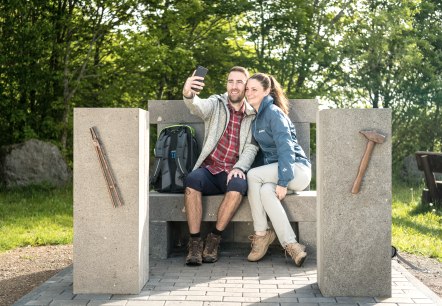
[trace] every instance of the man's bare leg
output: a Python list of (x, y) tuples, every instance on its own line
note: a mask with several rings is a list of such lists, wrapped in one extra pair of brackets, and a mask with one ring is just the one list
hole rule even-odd
[(202, 193), (194, 189), (187, 187), (185, 191), (184, 201), (188, 225), (190, 234), (196, 234), (200, 232), (200, 228), (202, 219)]
[(241, 193), (236, 191), (228, 191), (225, 195), (223, 200), (219, 207), (218, 212), (216, 227), (219, 231), (223, 231), (231, 220), (232, 219), (240, 204), (242, 199)]
[[(199, 234), (202, 217), (202, 196), (201, 192), (191, 188), (187, 187), (185, 191), (184, 201), (188, 225), (190, 234)], [(202, 265), (203, 240), (199, 237), (192, 237), (192, 235), (189, 239), (188, 248), (188, 254), (186, 258), (186, 265)]]

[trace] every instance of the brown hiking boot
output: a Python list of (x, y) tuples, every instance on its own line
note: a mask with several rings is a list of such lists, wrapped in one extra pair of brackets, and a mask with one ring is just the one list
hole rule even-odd
[(221, 236), (216, 235), (212, 233), (209, 233), (206, 238), (205, 243), (205, 245), (202, 257), (203, 257), (203, 262), (208, 263), (212, 263), (217, 261), (218, 259), (218, 252), (219, 244), (221, 240)]
[(186, 258), (186, 264), (189, 265), (201, 265), (202, 263), (203, 240), (199, 237), (195, 238), (190, 236), (188, 244), (188, 254)]
[(276, 236), (275, 231), (268, 229), (266, 235), (262, 236), (253, 235), (249, 236), (249, 239), (253, 241), (251, 245), (252, 249), (247, 259), (252, 262), (258, 261), (263, 258), (267, 251), (270, 244), (275, 240)]
[(306, 258), (307, 254), (305, 251), (305, 246), (301, 244), (297, 243), (292, 243), (287, 245), (285, 249), (286, 253), (288, 253), (294, 261), (297, 267), (301, 267), (304, 262)]

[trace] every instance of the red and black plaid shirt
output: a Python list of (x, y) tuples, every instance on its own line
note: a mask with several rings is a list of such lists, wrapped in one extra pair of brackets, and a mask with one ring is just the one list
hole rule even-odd
[(241, 122), (244, 116), (245, 108), (244, 102), (239, 111), (236, 111), (229, 102), (227, 105), (230, 112), (230, 118), (226, 129), (212, 153), (205, 159), (203, 166), (207, 168), (214, 175), (224, 171), (225, 172), (229, 173), (237, 161), (239, 156), (239, 146), (240, 128)]

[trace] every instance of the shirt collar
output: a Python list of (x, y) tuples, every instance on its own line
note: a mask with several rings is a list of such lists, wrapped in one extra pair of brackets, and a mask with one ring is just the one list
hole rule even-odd
[(245, 102), (243, 102), (241, 107), (237, 112), (230, 102), (228, 102), (227, 105), (230, 111), (241, 115), (244, 115), (245, 111)]

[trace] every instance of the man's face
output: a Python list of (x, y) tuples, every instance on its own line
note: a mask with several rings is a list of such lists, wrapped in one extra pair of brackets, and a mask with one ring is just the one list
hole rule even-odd
[(247, 79), (246, 75), (241, 72), (237, 71), (233, 71), (229, 73), (227, 83), (227, 88), (228, 98), (230, 102), (234, 104), (236, 103), (240, 103), (244, 100), (245, 92), (245, 86)]

